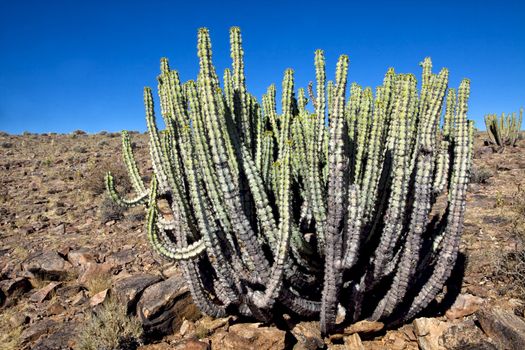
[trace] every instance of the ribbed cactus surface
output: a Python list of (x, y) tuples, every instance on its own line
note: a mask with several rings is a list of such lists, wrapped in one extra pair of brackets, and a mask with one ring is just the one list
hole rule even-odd
[(515, 146), (520, 136), (523, 113), (523, 108), (521, 108), (519, 114), (518, 118), (515, 112), (506, 116), (504, 112), (499, 118), (496, 114), (489, 114), (484, 117), (485, 120), (486, 130), (489, 137), (489, 143), (500, 147), (511, 146)]
[[(181, 82), (176, 71), (170, 69), (167, 59), (162, 58), (158, 86), (160, 108), (166, 129), (161, 131), (157, 128), (151, 88), (143, 89), (154, 174), (149, 185), (144, 184), (134, 159), (129, 135), (123, 131), (123, 153), (136, 195), (126, 199), (116, 192), (111, 174), (106, 179), (109, 194), (117, 202), (126, 206), (146, 204), (148, 238), (155, 250), (167, 258), (178, 260), (188, 282), (194, 301), (204, 313), (214, 316), (236, 313), (267, 322), (285, 312), (320, 319), (323, 333), (335, 331), (337, 311), (345, 310), (345, 323), (365, 319), (396, 323), (412, 318), (428, 305), (442, 289), (456, 261), (464, 216), (466, 190), (471, 162), (473, 125), (466, 117), (470, 83), (463, 79), (458, 90), (448, 89), (448, 69), (433, 74), (430, 58), (420, 63), (423, 69), (422, 84), (418, 91), (416, 76), (388, 70), (381, 85), (374, 90), (348, 83), (349, 58), (343, 54), (337, 62), (335, 80), (327, 82), (323, 50), (314, 52), (315, 81), (305, 89), (295, 87), (293, 69), (285, 70), (281, 90), (281, 105), (278, 109), (276, 85), (271, 85), (260, 102), (247, 91), (240, 29), (234, 26), (230, 32), (232, 67), (225, 70), (221, 83), (212, 61), (210, 37), (207, 29), (200, 29), (198, 35), (199, 74), (196, 81)], [(446, 204), (445, 212), (434, 215), (433, 206), (439, 198)], [(167, 202), (171, 210), (170, 216), (158, 210), (159, 201)]]

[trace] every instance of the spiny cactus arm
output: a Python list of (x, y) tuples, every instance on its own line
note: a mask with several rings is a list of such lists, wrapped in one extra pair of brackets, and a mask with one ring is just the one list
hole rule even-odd
[(274, 84), (271, 84), (268, 88), (266, 94), (262, 97), (264, 98), (263, 103), (264, 112), (270, 122), (271, 128), (276, 141), (279, 146), (280, 140), (279, 136), (280, 134), (280, 130), (281, 126), (278, 120), (276, 105), (276, 89)]
[(145, 189), (144, 192), (140, 193), (135, 197), (130, 199), (126, 199), (120, 196), (116, 190), (113, 177), (109, 171), (106, 175), (105, 182), (107, 191), (110, 197), (113, 201), (121, 206), (126, 207), (133, 207), (142, 204), (146, 203), (148, 197), (148, 193)]
[(319, 155), (322, 151), (323, 139), (323, 131), (325, 128), (326, 100), (326, 73), (324, 51), (320, 50), (316, 50), (315, 56), (316, 86), (315, 111), (316, 118), (317, 122), (317, 132), (315, 140), (317, 145), (317, 151)]
[(229, 112), (231, 113), (232, 117), (235, 121), (236, 116), (234, 113), (234, 91), (233, 80), (230, 68), (226, 68), (224, 72), (223, 79), (224, 90), (225, 102)]
[(348, 168), (348, 160), (345, 154), (345, 137), (347, 132), (344, 118), (345, 104), (345, 95), (349, 60), (347, 55), (342, 55), (339, 59), (336, 70), (336, 85), (334, 93), (334, 103), (330, 123), (330, 149), (327, 212), (325, 235), (326, 240), (325, 253), (324, 283), (320, 319), (321, 332), (325, 334), (331, 331), (336, 321), (338, 296), (342, 282), (342, 270), (341, 265), (343, 240), (342, 233), (344, 225), (343, 220), (345, 213), (347, 181), (348, 177), (344, 176)]
[(288, 288), (283, 288), (279, 297), (280, 302), (285, 306), (294, 312), (302, 316), (307, 317), (311, 317), (319, 314), (321, 307), (321, 303), (319, 302), (310, 300), (302, 297), (292, 290)]
[(251, 113), (255, 115), (256, 130), (254, 144), (255, 142), (255, 151), (254, 153), (255, 163), (258, 170), (261, 171), (262, 167), (263, 149), (264, 135), (267, 129), (267, 120), (266, 115), (262, 114), (261, 106), (257, 102), (256, 98), (252, 96), (250, 104), (252, 111)]
[(362, 94), (359, 108), (359, 112), (357, 116), (357, 128), (356, 132), (357, 136), (356, 141), (356, 148), (354, 164), (355, 164), (354, 174), (353, 178), (355, 183), (361, 186), (362, 182), (362, 171), (365, 156), (367, 151), (368, 145), (366, 141), (369, 139), (373, 99), (372, 90), (369, 88), (365, 88)]
[(331, 80), (330, 79), (327, 83), (327, 107), (329, 120), (333, 112), (334, 94), (334, 82)]
[(466, 192), (468, 181), (468, 169), (470, 169), (472, 150), (473, 124), (466, 119), (467, 102), (470, 91), (470, 82), (466, 79), (461, 82), (458, 92), (458, 105), (455, 118), (454, 147), (453, 171), (449, 191), (449, 200), (447, 212), (447, 224), (445, 229), (442, 247), (440, 251), (431, 276), (421, 289), (413, 301), (408, 312), (404, 318), (406, 320), (413, 318), (420, 311), (427, 306), (430, 301), (434, 299), (436, 295), (442, 288), (449, 276), (454, 266), (457, 256), (464, 217)]
[(291, 133), (290, 129), (293, 122), (294, 117), (293, 112), (293, 105), (294, 77), (294, 73), (292, 69), (286, 69), (283, 80), (282, 85), (282, 110), (281, 125), (279, 139), (279, 150), (278, 157), (282, 158), (285, 146), (285, 143), (288, 139)]
[(297, 97), (299, 113), (302, 114), (306, 112), (306, 106), (308, 102), (308, 100), (306, 97), (304, 88), (299, 88), (298, 91), (298, 99)]
[(224, 116), (219, 114), (218, 100), (213, 96), (216, 91), (215, 81), (213, 79), (214, 68), (211, 61), (211, 47), (208, 30), (203, 28), (199, 30), (198, 41), (198, 53), (200, 65), (199, 84), (199, 95), (202, 102), (204, 119), (207, 126), (214, 164), (216, 169), (221, 189), (228, 213), (231, 220), (232, 226), (240, 241), (244, 243), (244, 248), (247, 253), (247, 258), (254, 262), (250, 264), (253, 268), (256, 275), (262, 280), (266, 280), (268, 272), (268, 263), (258, 245), (256, 236), (250, 226), (249, 220), (245, 216), (240, 199), (238, 195), (238, 188), (233, 180), (233, 173), (225, 151), (225, 136), (221, 131), (224, 127), (219, 124), (220, 122), (224, 123)]
[(156, 177), (153, 176), (150, 187), (151, 189), (149, 196), (147, 215), (147, 237), (154, 249), (160, 254), (168, 258), (178, 260), (184, 260), (193, 259), (199, 256), (205, 249), (205, 247), (202, 240), (197, 241), (190, 245), (177, 248), (173, 246), (163, 231), (159, 231), (157, 225), (158, 216), (157, 203), (157, 184)]
[(292, 226), (292, 214), (291, 190), (290, 185), (291, 181), (290, 170), (291, 172), (290, 155), (291, 152), (289, 142), (285, 148), (281, 165), (281, 179), (280, 184), (281, 186), (279, 200), (279, 233), (278, 238), (279, 240), (275, 254), (274, 259), (264, 293), (255, 292), (253, 303), (261, 309), (265, 309), (272, 306), (275, 300), (279, 295), (281, 290), (285, 264), (287, 259), (289, 249)]
[(454, 116), (456, 105), (456, 91), (453, 87), (448, 90), (446, 101), (446, 105), (444, 121), (443, 130), (443, 138), (448, 141), (454, 137), (452, 133), (454, 126)]
[(436, 159), (436, 170), (433, 187), (434, 197), (435, 198), (440, 194), (441, 194), (446, 187), (448, 181), (449, 165), (450, 162), (449, 149), (450, 142), (443, 140), (439, 149), (439, 152)]
[(397, 237), (395, 233), (399, 232), (406, 206), (404, 205), (407, 193), (406, 189), (410, 173), (409, 172), (410, 152), (407, 147), (411, 144), (407, 130), (409, 126), (410, 112), (413, 108), (414, 101), (410, 98), (411, 85), (416, 83), (414, 77), (409, 75), (403, 75), (398, 82), (401, 86), (400, 94), (398, 98), (395, 114), (397, 120), (393, 120), (396, 134), (397, 135), (393, 152), (392, 168), (393, 172), (391, 180), (391, 191), (385, 215), (385, 221), (380, 242), (376, 250), (373, 273), (374, 281), (378, 282), (379, 278), (383, 276), (385, 265), (391, 258)]
[(347, 269), (351, 269), (356, 263), (358, 258), (362, 226), (363, 222), (362, 218), (363, 214), (363, 207), (359, 205), (359, 191), (356, 185), (354, 184), (349, 187), (348, 194), (348, 212), (347, 227), (342, 264), (342, 268)]
[(357, 119), (362, 96), (363, 92), (361, 87), (357, 83), (352, 83), (350, 89), (350, 96), (348, 102), (346, 106), (345, 117), (347, 121), (348, 138), (348, 144), (350, 164), (349, 175), (350, 173), (350, 182), (354, 183), (354, 179), (356, 163), (357, 143)]
[(138, 193), (145, 193), (146, 189), (140, 175), (131, 145), (129, 134), (127, 131), (122, 131), (122, 142), (123, 156), (127, 169), (129, 175), (134, 189)]
[[(436, 100), (429, 110), (430, 114), (421, 119), (418, 148), (415, 150), (416, 160), (414, 194), (412, 211), (408, 228), (408, 232), (393, 281), (388, 291), (376, 308), (371, 319), (377, 320), (391, 315), (395, 307), (401, 303), (409, 287), (409, 282), (415, 274), (421, 247), (421, 237), (426, 227), (431, 207), (433, 195), (433, 177), (436, 151), (435, 143), (437, 126), (441, 112), (440, 108), (436, 108), (435, 104), (441, 105), (444, 92), (443, 84), (434, 84)], [(441, 79), (442, 83), (446, 80), (447, 74), (444, 70)]]
[(239, 126), (241, 140), (251, 149), (253, 127), (253, 122), (250, 118), (248, 107), (249, 102), (247, 96), (245, 81), (244, 66), (243, 55), (244, 57), (244, 52), (242, 48), (242, 41), (240, 29), (239, 27), (232, 27), (230, 30), (230, 46), (232, 62), (234, 97), (234, 112), (237, 125)]
[(261, 167), (261, 174), (265, 185), (267, 190), (270, 190), (271, 186), (271, 177), (274, 153), (274, 139), (272, 131), (266, 131), (263, 141), (263, 151)]

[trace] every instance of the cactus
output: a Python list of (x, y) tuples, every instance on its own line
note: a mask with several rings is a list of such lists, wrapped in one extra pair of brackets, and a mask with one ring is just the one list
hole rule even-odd
[[(234, 26), (230, 32), (232, 68), (225, 71), (222, 87), (212, 62), (210, 38), (207, 28), (198, 31), (198, 53), (200, 68), (197, 80), (182, 83), (163, 57), (158, 82), (161, 114), (167, 129), (159, 131), (156, 122), (151, 88), (143, 89), (153, 171), (149, 187), (141, 180), (127, 132), (122, 134), (124, 158), (136, 195), (128, 199), (117, 193), (110, 173), (105, 182), (112, 199), (125, 206), (145, 204), (147, 211), (147, 236), (154, 250), (167, 258), (179, 261), (196, 304), (206, 315), (219, 316), (235, 313), (268, 322), (284, 311), (306, 317), (318, 317), (324, 334), (337, 330), (336, 317), (339, 310), (346, 310), (345, 323), (366, 319), (382, 321), (392, 325), (413, 318), (432, 301), (448, 279), (457, 257), (464, 216), (466, 189), (471, 165), (473, 124), (466, 116), (471, 83), (463, 79), (458, 90), (448, 89), (448, 69), (432, 74), (432, 62), (428, 57), (422, 62), (423, 78), (419, 94), (415, 76), (388, 70), (382, 84), (375, 91), (352, 84), (346, 97), (349, 58), (343, 54), (338, 61), (333, 82), (326, 81), (324, 52), (315, 51), (315, 81), (305, 89), (295, 89), (293, 69), (285, 70), (282, 86), (281, 113), (277, 113), (276, 88), (273, 84), (259, 103), (246, 87), (240, 29)], [(446, 210), (432, 219), (430, 213), (439, 195), (447, 202)], [(168, 203), (172, 215), (159, 212), (160, 202)], [(443, 127), (440, 118), (446, 97), (446, 107)]]
[(515, 147), (518, 139), (519, 139), (521, 129), (523, 112), (523, 108), (521, 108), (519, 114), (519, 118), (517, 117), (515, 112), (511, 114), (507, 114), (503, 113), (499, 118), (496, 114), (489, 114), (484, 117), (487, 133), (489, 138), (488, 142), (492, 145), (500, 147), (510, 146)]

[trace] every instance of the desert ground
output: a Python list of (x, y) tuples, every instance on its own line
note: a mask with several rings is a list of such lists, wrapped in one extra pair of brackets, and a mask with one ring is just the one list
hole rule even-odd
[[(111, 203), (105, 192), (103, 176), (110, 169), (122, 191), (130, 189), (120, 152), (120, 134), (104, 132), (91, 135), (78, 131), (70, 134), (48, 134), (0, 135), (0, 349), (136, 349), (151, 350), (176, 349), (435, 349), (525, 349), (525, 140), (521, 139), (517, 146), (496, 150), (484, 144), (486, 133), (477, 133), (460, 256), (454, 273), (441, 297), (413, 322), (396, 329), (385, 329), (381, 323), (363, 321), (345, 328), (343, 332), (324, 339), (320, 335), (318, 323), (286, 317), (279, 325), (254, 323), (234, 317), (214, 319), (201, 315), (191, 302), (188, 289), (181, 277), (177, 265), (156, 255), (148, 245), (144, 225), (144, 211), (140, 208), (124, 210)], [(151, 171), (146, 134), (132, 133), (132, 138), (142, 173), (146, 178)]]

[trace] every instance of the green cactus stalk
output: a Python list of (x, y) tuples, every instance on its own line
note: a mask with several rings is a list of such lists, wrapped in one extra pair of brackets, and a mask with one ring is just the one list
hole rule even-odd
[[(337, 310), (346, 309), (346, 317), (342, 325), (363, 319), (378, 320), (393, 325), (412, 319), (430, 303), (443, 287), (453, 268), (458, 252), (464, 217), (466, 189), (471, 165), (473, 132), (472, 122), (467, 120), (467, 106), (470, 90), (469, 80), (463, 80), (458, 90), (448, 89), (448, 69), (432, 74), (432, 61), (427, 57), (422, 63), (422, 87), (418, 94), (416, 76), (388, 70), (381, 85), (374, 90), (352, 83), (346, 97), (349, 59), (345, 54), (338, 59), (334, 81), (327, 81), (324, 53), (319, 49), (314, 54), (315, 82), (296, 90), (293, 69), (284, 71), (281, 95), (282, 113), (277, 112), (277, 88), (271, 84), (260, 103), (248, 92), (240, 28), (234, 27), (230, 32), (232, 66), (224, 71), (222, 87), (213, 64), (208, 29), (200, 29), (198, 35), (199, 73), (197, 79), (182, 83), (177, 72), (170, 69), (167, 59), (162, 58), (158, 86), (161, 114), (167, 129), (159, 131), (155, 117), (151, 88), (143, 89), (153, 173), (148, 188), (143, 182), (132, 151), (129, 133), (122, 133), (123, 158), (136, 194), (128, 198), (117, 193), (111, 173), (106, 176), (107, 191), (112, 199), (123, 206), (145, 205), (147, 209), (147, 237), (156, 252), (179, 263), (196, 304), (204, 313), (217, 317), (232, 313), (270, 322), (282, 310), (306, 317), (318, 317), (324, 335), (336, 331)], [(491, 134), (494, 140), (515, 140), (522, 114), (519, 118), (505, 117), (499, 123), (510, 130)], [(448, 195), (448, 203), (435, 230), (429, 225), (437, 196)], [(167, 203), (171, 215), (166, 216), (159, 210), (160, 203)], [(444, 122), (440, 119), (444, 107)]]
[(519, 114), (518, 118), (515, 112), (506, 116), (504, 112), (499, 118), (496, 114), (489, 114), (484, 117), (487, 134), (489, 138), (489, 144), (502, 148), (506, 146), (514, 147), (519, 139), (521, 130), (523, 113), (523, 108), (521, 108)]

